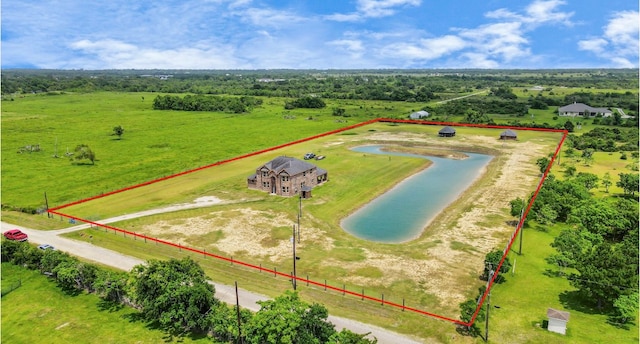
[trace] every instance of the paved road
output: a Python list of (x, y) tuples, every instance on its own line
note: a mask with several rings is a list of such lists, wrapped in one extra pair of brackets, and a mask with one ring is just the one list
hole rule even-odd
[[(10, 229), (17, 228), (28, 234), (30, 242), (38, 244), (46, 243), (52, 245), (59, 250), (64, 251), (84, 259), (127, 271), (131, 270), (135, 265), (144, 264), (142, 260), (84, 242), (61, 237), (60, 234), (76, 231), (89, 227), (89, 225), (81, 225), (56, 231), (44, 231), (27, 228), (3, 222), (0, 222), (2, 232)], [(380, 344), (406, 343), (411, 344), (420, 342), (406, 336), (398, 334), (382, 328), (348, 319), (329, 315), (328, 320), (334, 324), (339, 331), (346, 328), (356, 333), (371, 333), (370, 337), (375, 337)], [(270, 299), (266, 296), (244, 290), (239, 288), (238, 292), (241, 307), (254, 311), (258, 311), (260, 306), (255, 302)], [(224, 302), (235, 305), (235, 287), (227, 285), (211, 282), (215, 287), (217, 298)], [(157, 209), (99, 221), (101, 223), (111, 223), (126, 219), (159, 213)], [(176, 206), (161, 209), (168, 209), (177, 210)], [(194, 207), (189, 205), (180, 205), (184, 207)]]

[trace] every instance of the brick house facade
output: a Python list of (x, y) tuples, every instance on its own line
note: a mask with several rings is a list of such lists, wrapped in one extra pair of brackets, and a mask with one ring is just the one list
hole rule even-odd
[(257, 168), (256, 173), (248, 177), (247, 182), (249, 188), (265, 191), (274, 194), (282, 196), (289, 197), (300, 194), (304, 198), (310, 198), (312, 188), (327, 181), (328, 177), (327, 171), (307, 162), (290, 157), (280, 156)]

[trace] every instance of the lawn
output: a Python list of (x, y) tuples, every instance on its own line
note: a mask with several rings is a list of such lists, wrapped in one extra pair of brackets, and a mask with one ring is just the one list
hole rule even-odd
[[(494, 285), (491, 296), (490, 327), (490, 341), (500, 343), (639, 343), (637, 322), (626, 329), (607, 324), (607, 315), (599, 314), (593, 306), (588, 306), (566, 279), (553, 273), (561, 269), (547, 263), (544, 259), (556, 251), (549, 245), (565, 225), (556, 225), (552, 227), (542, 227), (532, 222), (532, 226), (524, 230), (522, 255), (517, 255), (518, 246), (514, 245), (509, 257), (512, 263), (515, 263), (515, 271), (505, 275), (507, 279), (506, 283)], [(566, 336), (549, 332), (541, 327), (544, 320), (548, 320), (546, 314), (548, 307), (570, 312)], [(484, 323), (478, 323), (479, 327), (484, 329)]]
[(1, 342), (6, 343), (149, 343), (210, 343), (210, 338), (170, 338), (162, 331), (140, 319), (138, 311), (127, 307), (112, 304), (104, 301), (94, 294), (79, 293), (75, 295), (63, 292), (52, 280), (36, 271), (28, 270), (9, 263), (2, 263), (1, 269), (3, 290), (9, 284), (20, 281), (21, 286), (2, 297), (2, 321)]

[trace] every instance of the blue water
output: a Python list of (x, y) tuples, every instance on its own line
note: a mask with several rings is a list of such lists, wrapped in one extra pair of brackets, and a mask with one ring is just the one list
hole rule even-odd
[(372, 201), (343, 220), (341, 224), (344, 230), (359, 238), (377, 242), (392, 243), (404, 242), (418, 237), (427, 224), (441, 211), (460, 196), (475, 180), (480, 172), (491, 160), (494, 156), (472, 153), (464, 153), (470, 157), (460, 160), (418, 155), (414, 154), (381, 151), (382, 146), (376, 145), (355, 147), (354, 151), (371, 154), (377, 154), (423, 158), (430, 160), (434, 163), (424, 170), (406, 179), (387, 192)]

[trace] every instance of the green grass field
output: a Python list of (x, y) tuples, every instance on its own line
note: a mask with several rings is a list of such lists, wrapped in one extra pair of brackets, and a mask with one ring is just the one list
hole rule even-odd
[[(250, 114), (238, 115), (212, 113), (162, 112), (151, 110), (151, 102), (155, 94), (93, 93), (31, 96), (2, 102), (2, 203), (17, 206), (42, 206), (46, 191), (51, 207), (295, 140), (378, 117), (401, 117), (420, 108), (419, 104), (400, 102), (328, 101), (327, 109), (283, 111), (284, 99), (265, 99), (264, 105)], [(637, 342), (637, 326), (623, 331), (606, 324), (606, 316), (593, 314), (570, 303), (562, 303), (561, 296), (572, 290), (564, 278), (549, 278), (543, 274), (554, 231), (546, 233), (531, 230), (525, 233), (525, 255), (517, 258), (516, 274), (494, 289), (491, 302), (502, 307), (491, 312), (492, 342), (536, 343), (545, 341), (586, 343), (599, 342)], [(231, 193), (247, 200), (258, 210), (284, 212), (294, 219), (297, 199), (280, 199), (267, 208), (261, 203), (268, 196), (245, 188), (243, 181), (268, 154), (259, 158), (234, 162), (230, 169), (215, 168), (67, 209), (75, 215), (96, 219), (179, 202), (187, 202), (202, 195), (215, 195), (223, 199)], [(414, 334), (429, 341), (446, 342), (473, 342), (481, 340), (458, 336), (451, 324), (330, 292), (314, 287), (303, 286), (300, 291), (304, 298), (326, 304), (332, 314), (352, 317), (403, 333)], [(341, 184), (339, 188), (319, 188), (313, 192), (315, 201), (327, 197), (338, 198), (342, 201), (330, 204), (307, 202), (304, 209), (317, 213), (317, 226), (334, 223), (348, 211), (345, 207), (365, 202), (365, 186)], [(254, 272), (196, 256), (212, 279), (226, 283), (238, 281), (241, 287), (274, 296), (289, 288), (291, 283), (282, 277), (274, 278), (266, 290), (263, 276)], [(145, 259), (183, 256), (184, 252), (134, 239), (92, 229), (93, 243)], [(306, 143), (271, 153), (299, 156), (309, 150), (329, 156), (317, 165), (330, 170), (354, 168), (349, 153), (328, 144), (327, 139)], [(366, 295), (384, 293), (392, 302), (401, 303), (403, 297), (415, 299), (420, 306), (431, 306), (435, 300), (429, 295), (414, 297), (422, 289), (418, 283), (400, 281), (391, 286), (371, 285), (364, 286)], [(547, 307), (563, 308), (572, 312), (567, 338), (551, 334), (535, 326), (544, 319)], [(347, 261), (359, 262), (371, 244), (345, 236), (337, 236), (337, 246), (331, 254)], [(61, 228), (70, 225), (58, 218), (50, 219), (2, 211), (3, 220), (41, 229)], [(320, 250), (308, 248), (310, 256), (304, 258), (309, 269), (299, 271), (299, 277), (311, 270), (335, 280), (330, 282), (335, 286), (340, 278), (350, 274), (349, 270), (336, 268), (329, 270), (308, 257), (324, 255)], [(79, 143), (88, 143), (97, 155), (96, 165), (74, 164), (64, 157), (67, 147), (71, 150)], [(348, 137), (357, 137), (372, 130), (418, 133), (428, 126), (392, 126), (378, 123), (374, 126), (353, 130)], [(619, 155), (601, 156), (599, 152), (592, 167), (584, 167), (585, 171), (603, 174)], [(393, 184), (398, 175), (383, 174), (373, 171), (361, 174), (362, 178), (375, 178), (382, 191)], [(521, 132), (520, 141), (542, 143), (554, 147), (558, 134), (540, 137), (538, 133)], [(408, 175), (423, 164), (411, 160), (393, 159), (394, 171), (402, 170)], [(205, 209), (155, 217), (151, 221), (164, 217), (168, 220), (204, 215)], [(331, 107), (343, 107), (353, 116), (340, 123), (331, 114)], [(424, 242), (407, 251), (410, 256), (418, 257), (435, 243)], [(32, 144), (40, 144), (44, 151), (18, 154), (17, 148)], [(550, 110), (534, 114), (537, 123), (553, 119)], [(357, 274), (376, 277), (382, 274), (379, 270), (363, 267)], [(126, 128), (121, 141), (110, 134), (117, 124)], [(485, 129), (459, 128), (460, 136), (482, 133)], [(134, 220), (120, 225), (135, 229), (145, 224), (142, 220)], [(3, 341), (9, 326), (19, 326), (5, 320), (6, 307), (3, 311)], [(83, 306), (67, 306), (69, 314), (81, 313)], [(276, 228), (273, 237), (288, 237), (288, 233)], [(462, 251), (473, 248), (456, 241), (453, 245)], [(620, 192), (614, 187), (618, 174), (612, 171), (612, 193)], [(378, 158), (372, 157), (362, 172), (375, 165)], [(33, 337), (16, 337), (15, 342), (32, 342)], [(105, 333), (122, 332), (121, 328), (105, 327)], [(340, 194), (340, 190), (348, 187), (360, 192)], [(204, 239), (217, 241), (215, 230)], [(75, 232), (71, 237), (82, 240), (89, 240)], [(557, 175), (563, 167), (557, 165), (553, 170)], [(145, 324), (134, 323), (139, 328), (144, 330)], [(153, 333), (141, 338), (157, 338)], [(296, 119), (284, 119), (285, 114)], [(434, 132), (440, 128), (428, 127)]]
[(1, 270), (3, 287), (17, 281), (21, 281), (21, 286), (2, 297), (2, 328), (0, 340), (4, 343), (117, 343), (200, 343), (211, 342), (206, 338), (170, 338), (163, 331), (140, 319), (138, 311), (127, 307), (114, 305), (103, 301), (98, 296), (82, 292), (76, 295), (65, 293), (50, 279), (36, 271), (28, 270), (9, 263), (2, 263)]

